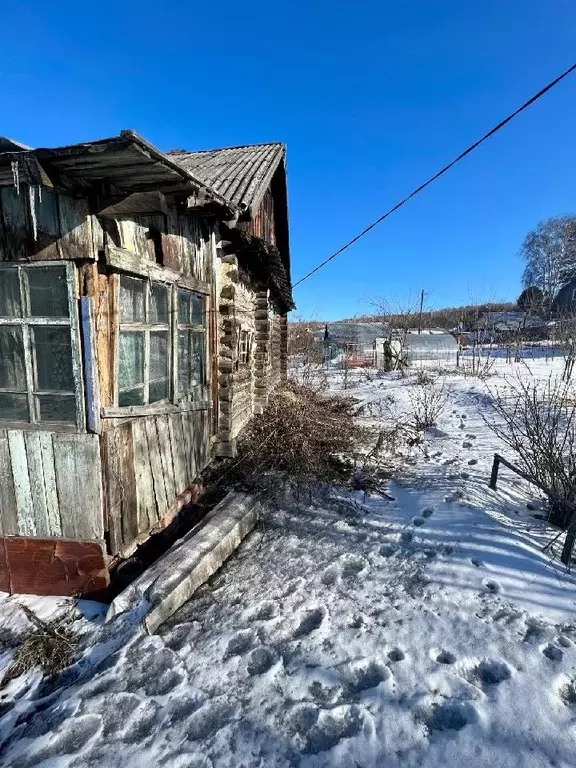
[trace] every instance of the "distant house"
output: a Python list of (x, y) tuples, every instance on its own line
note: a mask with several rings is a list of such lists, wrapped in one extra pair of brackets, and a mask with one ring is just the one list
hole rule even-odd
[(32, 150), (12, 140), (0, 139), (0, 590), (62, 595), (98, 591), (107, 585), (109, 564), (129, 556), (152, 529), (165, 525), (191, 497), (200, 474), (215, 455), (234, 456), (237, 436), (253, 414), (261, 413), (272, 387), (285, 375), (287, 358), (287, 312), (292, 309), (284, 144), (270, 144), (202, 152), (165, 154), (131, 130), (120, 135), (81, 144)]
[(576, 277), (561, 287), (553, 301), (552, 306), (552, 315), (559, 316), (576, 315)]
[(547, 333), (547, 325), (545, 321), (534, 315), (520, 311), (512, 312), (486, 312), (482, 314), (479, 320), (475, 325), (476, 340), (480, 342), (500, 342), (515, 341), (521, 338), (525, 340), (537, 340), (545, 338)]

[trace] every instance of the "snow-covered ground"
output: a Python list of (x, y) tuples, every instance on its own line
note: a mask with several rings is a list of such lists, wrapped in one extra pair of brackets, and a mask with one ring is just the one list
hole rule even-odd
[[(538, 496), (523, 480), (503, 468), (497, 493), (487, 488), (493, 453), (504, 450), (480, 416), (488, 412), (486, 383), (472, 377), (448, 376), (449, 405), (424, 443), (405, 452), (397, 479), (388, 486), (392, 501), (375, 496), (335, 497), (321, 509), (310, 507), (273, 511), (211, 582), (153, 638), (123, 624), (113, 634), (99, 626), (85, 649), (83, 659), (63, 678), (64, 687), (51, 692), (34, 676), (12, 683), (3, 692), (0, 763), (6, 767), (163, 766), (178, 768), (251, 768), (273, 766), (368, 768), (427, 766), (567, 768), (576, 764), (576, 579), (541, 549), (554, 532), (525, 505)], [(363, 372), (354, 372), (350, 394), (369, 405), (364, 414), (372, 420), (407, 417), (412, 384), (394, 374), (368, 380)], [(541, 360), (516, 365), (497, 360), (498, 372), (547, 377), (564, 363)], [(341, 387), (341, 376), (330, 373), (332, 387)], [(504, 381), (501, 376), (488, 379), (488, 387)]]

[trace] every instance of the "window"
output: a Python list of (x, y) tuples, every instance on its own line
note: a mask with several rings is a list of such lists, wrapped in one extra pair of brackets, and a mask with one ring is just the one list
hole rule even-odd
[(238, 359), (240, 365), (247, 365), (250, 358), (251, 336), (250, 332), (246, 330), (241, 330), (239, 340), (239, 350)]
[(168, 399), (170, 392), (170, 334), (169, 315), (170, 293), (166, 285), (135, 278), (120, 276), (120, 332), (119, 336), (118, 399), (119, 406), (144, 405)]
[(0, 421), (15, 422), (80, 425), (82, 413), (81, 385), (74, 372), (80, 368), (75, 309), (72, 288), (74, 284), (74, 265), (0, 266)]
[(203, 296), (184, 289), (178, 288), (178, 394), (180, 398), (191, 396), (202, 397), (206, 375), (205, 364), (205, 347), (206, 343), (205, 322), (205, 300)]

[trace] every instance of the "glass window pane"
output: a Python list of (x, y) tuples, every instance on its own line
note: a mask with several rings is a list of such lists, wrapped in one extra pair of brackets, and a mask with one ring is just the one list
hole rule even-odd
[(22, 421), (29, 422), (28, 400), (27, 395), (0, 393), (0, 420), (9, 421)]
[(0, 270), (0, 317), (22, 317), (22, 312), (18, 272), (16, 268), (4, 269)]
[(154, 382), (150, 382), (149, 389), (149, 402), (153, 403), (167, 398), (169, 393), (168, 386), (168, 379), (163, 380), (159, 380)]
[(128, 390), (119, 393), (119, 406), (142, 405), (144, 404), (144, 388), (142, 387)]
[(120, 319), (121, 323), (136, 323), (144, 322), (145, 318), (144, 301), (144, 293), (146, 285), (145, 281), (121, 276), (120, 281)]
[(192, 324), (203, 325), (203, 297), (197, 294), (191, 294), (191, 320)]
[(179, 289), (178, 294), (178, 317), (179, 323), (184, 324), (188, 324), (190, 321), (190, 296), (189, 292), (181, 289)]
[(31, 267), (26, 269), (26, 273), (28, 284), (30, 304), (30, 315), (34, 317), (69, 317), (68, 296), (68, 288), (66, 270), (62, 265), (57, 267)]
[(151, 286), (150, 317), (149, 319), (151, 323), (168, 323), (168, 288), (164, 285), (153, 283)]
[(185, 330), (180, 330), (178, 336), (178, 388), (180, 393), (186, 393), (189, 389), (190, 363), (189, 331)]
[(22, 390), (26, 391), (27, 387), (25, 374), (24, 353), (22, 331), (21, 327), (15, 326), (0, 326), (0, 388)]
[(119, 389), (122, 390), (143, 383), (144, 379), (144, 331), (129, 332), (124, 331), (120, 333), (119, 342)]
[(34, 347), (36, 370), (36, 380), (37, 388), (41, 390), (50, 390), (74, 392), (74, 383), (72, 365), (71, 332), (69, 327), (51, 327), (33, 327), (32, 332), (32, 339)]
[(149, 372), (150, 380), (160, 379), (168, 377), (168, 343), (169, 335), (166, 330), (161, 332), (150, 332), (150, 355)]
[(204, 380), (204, 333), (200, 332), (191, 332), (191, 382), (193, 386), (203, 385)]
[(75, 423), (76, 419), (76, 402), (74, 396), (59, 396), (46, 395), (37, 397), (39, 417), (40, 421), (49, 422), (68, 422)]

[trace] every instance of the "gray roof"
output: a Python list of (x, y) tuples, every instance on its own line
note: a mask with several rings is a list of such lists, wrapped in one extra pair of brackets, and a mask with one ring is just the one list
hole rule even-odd
[(281, 143), (270, 143), (193, 152), (174, 150), (168, 153), (171, 158), (225, 198), (228, 202), (241, 209), (254, 211), (259, 204), (280, 162), (284, 160), (286, 155), (286, 146)]
[(356, 323), (335, 322), (337, 323), (327, 323), (329, 341), (337, 343), (343, 343), (365, 345), (370, 345), (377, 339), (387, 334), (388, 326), (383, 323), (364, 323), (360, 322)]
[(434, 333), (430, 334), (426, 333), (408, 333), (405, 337), (403, 346), (407, 350), (414, 352), (419, 351), (446, 350), (456, 350), (458, 345), (455, 338), (449, 333)]
[(494, 328), (501, 331), (510, 330), (517, 330), (525, 328), (539, 328), (545, 325), (541, 318), (522, 311), (515, 312), (484, 312), (481, 319), (483, 325)]

